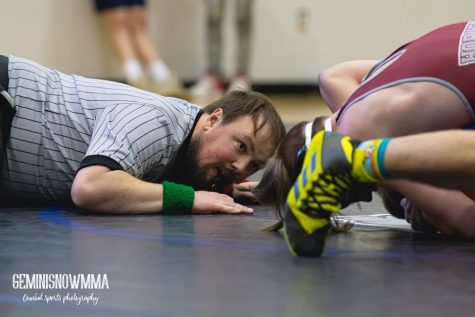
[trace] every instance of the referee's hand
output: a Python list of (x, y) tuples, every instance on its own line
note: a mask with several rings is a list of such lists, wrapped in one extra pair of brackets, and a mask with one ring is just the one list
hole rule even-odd
[(238, 214), (253, 214), (253, 209), (234, 202), (233, 198), (227, 195), (214, 192), (202, 191), (196, 191), (193, 205), (192, 214), (210, 214), (215, 213)]

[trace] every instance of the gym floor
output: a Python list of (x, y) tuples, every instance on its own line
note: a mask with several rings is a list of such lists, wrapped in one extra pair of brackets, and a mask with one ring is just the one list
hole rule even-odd
[[(333, 234), (327, 238), (326, 252), (322, 258), (295, 258), (287, 250), (282, 234), (265, 232), (260, 229), (274, 222), (275, 216), (271, 210), (255, 205), (255, 214), (251, 216), (213, 215), (205, 216), (111, 216), (94, 215), (74, 208), (61, 206), (4, 208), (0, 212), (0, 316), (125, 316), (129, 317), (156, 316), (227, 316), (472, 316), (475, 296), (475, 251), (473, 243), (452, 240), (413, 232), (405, 222), (394, 219), (385, 213), (379, 198), (375, 196), (372, 202), (352, 206), (342, 211), (342, 218), (356, 223), (349, 233)], [(32, 274), (107, 274), (109, 289), (97, 290), (54, 289), (50, 290), (18, 289), (13, 288), (13, 274)], [(288, 124), (305, 120), (325, 111), (314, 97), (275, 97), (275, 101)], [(93, 295), (98, 302), (58, 301), (52, 298), (65, 298), (68, 294), (87, 297)], [(36, 292), (37, 298), (43, 295), (42, 300), (32, 300)]]

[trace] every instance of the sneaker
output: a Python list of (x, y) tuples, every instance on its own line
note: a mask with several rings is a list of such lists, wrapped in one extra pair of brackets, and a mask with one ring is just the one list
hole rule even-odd
[(128, 79), (125, 82), (126, 84), (143, 90), (148, 90), (150, 86), (149, 83), (149, 82), (145, 77), (141, 77), (134, 80)]
[(222, 96), (224, 91), (222, 82), (215, 77), (211, 75), (207, 75), (199, 80), (196, 84), (191, 87), (190, 92), (192, 98), (199, 99), (216, 99)]
[(189, 97), (188, 92), (181, 83), (176, 74), (172, 73), (167, 79), (159, 82), (148, 80), (142, 79), (130, 84), (138, 88), (159, 94), (163, 96), (168, 96), (180, 98), (185, 99)]
[(178, 78), (177, 74), (171, 73), (169, 77), (165, 80), (159, 82), (155, 82), (151, 88), (151, 91), (164, 96), (168, 96), (180, 98), (185, 99), (189, 98), (189, 94)]
[(302, 169), (296, 181), (288, 194), (284, 217), (284, 231), (286, 242), (292, 254), (299, 256), (322, 256), (325, 240), (330, 228), (330, 217), (339, 213), (340, 209), (352, 199), (351, 189), (357, 183), (351, 175), (352, 167), (352, 156), (354, 147), (360, 141), (352, 141), (349, 137), (329, 132), (322, 131), (314, 136), (305, 154)]
[(251, 90), (251, 88), (250, 81), (244, 76), (237, 76), (230, 84), (227, 90), (227, 92), (235, 91), (238, 90), (247, 91)]

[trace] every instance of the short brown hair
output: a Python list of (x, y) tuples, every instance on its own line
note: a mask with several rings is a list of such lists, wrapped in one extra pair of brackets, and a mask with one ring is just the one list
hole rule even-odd
[(261, 93), (255, 91), (237, 90), (229, 93), (202, 109), (204, 112), (210, 114), (215, 110), (220, 108), (223, 109), (223, 124), (229, 123), (243, 116), (251, 116), (255, 129), (254, 133), (256, 133), (268, 123), (270, 125), (275, 144), (276, 146), (285, 135), (285, 127), (280, 117), (271, 100), (266, 96)]

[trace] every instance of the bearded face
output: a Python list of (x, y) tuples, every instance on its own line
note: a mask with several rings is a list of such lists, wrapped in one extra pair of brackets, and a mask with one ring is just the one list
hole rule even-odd
[(248, 115), (225, 124), (218, 119), (205, 126), (203, 133), (190, 140), (184, 166), (187, 170), (187, 176), (186, 183), (191, 185), (198, 190), (222, 191), (228, 185), (240, 182), (263, 167), (272, 154), (275, 148), (275, 140), (273, 140), (271, 128), (269, 124), (264, 125), (261, 129), (256, 132), (254, 124)]
[(189, 185), (193, 186), (195, 190), (201, 190), (222, 192), (225, 187), (235, 182), (236, 175), (232, 171), (226, 170), (222, 163), (204, 164), (200, 165), (198, 162), (198, 158), (199, 154), (202, 150), (203, 139), (190, 141), (189, 147), (186, 155), (185, 166), (182, 168), (187, 171), (187, 175), (189, 175), (189, 179), (186, 180)]

